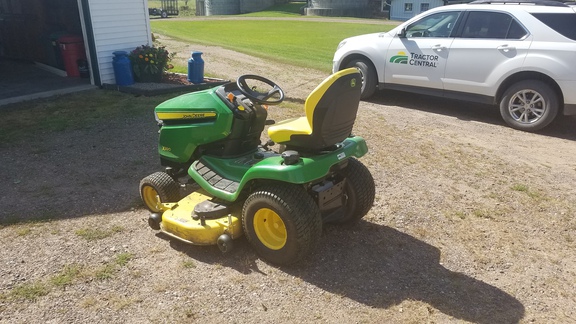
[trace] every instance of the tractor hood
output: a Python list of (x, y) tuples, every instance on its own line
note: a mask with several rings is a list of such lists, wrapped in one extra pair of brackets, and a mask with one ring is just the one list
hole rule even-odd
[(160, 123), (171, 123), (177, 121), (184, 122), (193, 120), (198, 121), (208, 119), (216, 119), (219, 113), (227, 113), (229, 110), (226, 105), (215, 93), (214, 88), (202, 91), (185, 94), (166, 101), (162, 103), (155, 108), (155, 114), (156, 120)]
[(230, 133), (233, 121), (233, 114), (229, 107), (221, 99), (216, 92), (218, 88), (185, 94), (163, 102), (155, 108), (155, 117), (161, 127), (159, 133), (158, 151), (164, 165), (176, 165), (190, 162), (198, 148), (208, 144), (217, 142), (227, 137)]

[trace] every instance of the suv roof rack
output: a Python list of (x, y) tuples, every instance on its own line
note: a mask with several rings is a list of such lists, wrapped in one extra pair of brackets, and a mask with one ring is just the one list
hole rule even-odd
[(472, 4), (532, 4), (536, 5), (549, 6), (568, 7), (568, 5), (562, 2), (553, 0), (476, 0), (469, 3)]

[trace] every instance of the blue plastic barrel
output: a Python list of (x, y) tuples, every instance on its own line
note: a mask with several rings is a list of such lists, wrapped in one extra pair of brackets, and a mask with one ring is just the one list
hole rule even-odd
[(115, 76), (116, 84), (120, 86), (126, 86), (134, 84), (134, 80), (132, 66), (131, 62), (126, 51), (117, 51), (113, 52), (114, 57), (112, 62)]
[(194, 51), (191, 53), (191, 57), (188, 61), (188, 72), (187, 79), (188, 81), (196, 84), (203, 83), (204, 79), (204, 62), (201, 56), (203, 53), (198, 51)]

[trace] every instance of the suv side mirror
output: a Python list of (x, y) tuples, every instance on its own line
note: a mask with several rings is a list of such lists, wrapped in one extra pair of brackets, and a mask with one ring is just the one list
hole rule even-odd
[(403, 27), (397, 35), (399, 38), (406, 38), (406, 29), (404, 28)]

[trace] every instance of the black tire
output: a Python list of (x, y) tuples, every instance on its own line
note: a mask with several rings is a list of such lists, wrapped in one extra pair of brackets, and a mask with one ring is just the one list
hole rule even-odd
[(343, 174), (346, 178), (345, 193), (346, 197), (345, 204), (340, 217), (330, 221), (330, 223), (338, 224), (351, 223), (358, 221), (366, 215), (373, 205), (375, 197), (375, 184), (372, 176), (370, 172), (364, 164), (354, 158), (350, 158), (348, 162), (348, 166), (343, 170)]
[(156, 196), (159, 196), (162, 203), (167, 203), (178, 202), (180, 199), (180, 187), (178, 183), (165, 172), (156, 172), (142, 179), (140, 183), (140, 195), (147, 209), (154, 213), (162, 212), (162, 210), (156, 206), (157, 202)]
[(500, 102), (500, 112), (502, 117), (507, 124), (513, 128), (525, 131), (536, 131), (545, 127), (555, 119), (559, 111), (559, 105), (560, 101), (556, 92), (547, 84), (541, 81), (535, 80), (525, 80), (516, 83), (509, 87), (504, 94)]
[(168, 13), (166, 11), (162, 11), (161, 14), (161, 18), (167, 18), (168, 17)]
[(377, 74), (371, 62), (364, 59), (358, 59), (354, 60), (347, 64), (346, 68), (356, 67), (360, 72), (362, 78), (361, 99), (367, 99), (375, 93), (377, 85)]
[(292, 184), (277, 183), (263, 186), (249, 196), (246, 200), (243, 207), (242, 218), (244, 233), (255, 250), (262, 258), (271, 263), (279, 265), (284, 265), (294, 263), (309, 255), (315, 247), (320, 238), (322, 230), (322, 218), (318, 207), (314, 201), (306, 192), (303, 187)]

